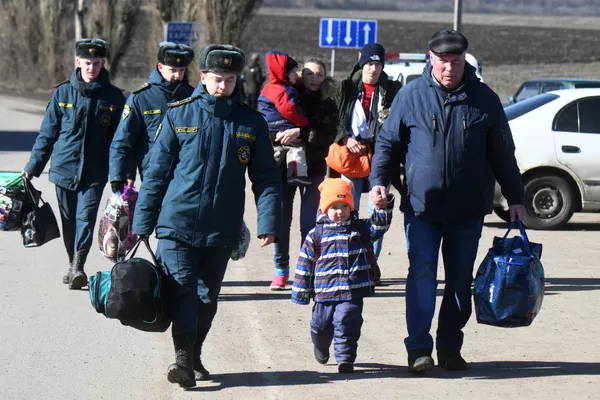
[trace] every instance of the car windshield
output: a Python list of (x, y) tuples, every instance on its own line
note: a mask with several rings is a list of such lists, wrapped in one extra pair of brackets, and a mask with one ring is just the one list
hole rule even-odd
[(504, 110), (509, 121), (517, 118), (529, 112), (553, 101), (560, 97), (558, 95), (549, 93), (545, 93), (527, 99), (507, 107)]

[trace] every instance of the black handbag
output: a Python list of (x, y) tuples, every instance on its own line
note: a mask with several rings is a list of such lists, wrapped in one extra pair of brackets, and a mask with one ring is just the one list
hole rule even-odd
[(41, 196), (41, 192), (35, 189), (29, 180), (24, 179), (26, 196), (24, 216), (22, 222), (21, 233), (23, 240), (23, 244), (26, 248), (31, 247), (38, 247), (52, 240), (60, 237), (60, 233), (57, 221), (52, 209), (49, 203), (44, 202)]

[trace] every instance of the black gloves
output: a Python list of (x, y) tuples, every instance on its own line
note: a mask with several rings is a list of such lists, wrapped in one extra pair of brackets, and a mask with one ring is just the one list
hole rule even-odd
[(111, 188), (113, 193), (117, 193), (118, 192), (123, 193), (124, 189), (124, 182), (120, 181), (113, 181), (115, 182), (111, 182)]

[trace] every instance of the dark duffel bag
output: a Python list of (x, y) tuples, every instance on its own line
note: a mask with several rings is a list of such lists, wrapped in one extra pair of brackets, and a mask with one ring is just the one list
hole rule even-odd
[(22, 221), (21, 232), (23, 244), (26, 248), (31, 247), (38, 247), (52, 240), (60, 237), (60, 233), (57, 221), (53, 211), (49, 203), (44, 202), (41, 196), (41, 192), (35, 189), (29, 180), (24, 179), (24, 183), (26, 195), (26, 200), (24, 208), (24, 216)]
[[(123, 324), (146, 332), (164, 332), (169, 328), (171, 321), (170, 317), (169, 298), (167, 291), (167, 278), (149, 245), (148, 240), (145, 238), (138, 241), (126, 257), (126, 260), (116, 263), (110, 272), (99, 272), (94, 276), (90, 276), (89, 289), (90, 297), (92, 304), (98, 313), (102, 313), (108, 318), (117, 319)], [(134, 258), (136, 251), (142, 241), (152, 256), (152, 262), (141, 258)]]

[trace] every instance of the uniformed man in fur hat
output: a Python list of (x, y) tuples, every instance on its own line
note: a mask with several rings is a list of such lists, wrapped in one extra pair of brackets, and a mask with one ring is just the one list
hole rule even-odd
[(149, 152), (155, 135), (167, 109), (167, 103), (175, 102), (190, 97), (194, 89), (188, 82), (187, 69), (194, 57), (194, 51), (189, 46), (168, 42), (160, 42), (158, 52), (158, 61), (150, 75), (148, 81), (132, 91), (124, 108), (120, 123), (111, 146), (110, 157), (110, 181), (113, 192), (123, 191), (124, 183), (129, 174), (135, 175), (136, 166), (139, 171), (140, 177), (143, 181), (143, 171), (148, 166)]
[(196, 379), (207, 379), (210, 375), (201, 362), (201, 349), (217, 310), (217, 299), (230, 255), (239, 240), (245, 203), (246, 171), (251, 181), (257, 208), (257, 232), (261, 247), (274, 243), (280, 224), (280, 171), (274, 160), (266, 123), (261, 114), (242, 103), (236, 83), (245, 63), (244, 51), (230, 45), (210, 44), (200, 50), (199, 59), (201, 82), (190, 98), (171, 104), (156, 135), (136, 207), (133, 232), (143, 237), (151, 234), (156, 229), (161, 263), (171, 278), (172, 289), (172, 333), (177, 361), (168, 368), (167, 377), (170, 382), (186, 387), (196, 386)]
[(109, 148), (126, 100), (121, 90), (111, 84), (108, 71), (104, 67), (107, 55), (107, 44), (104, 40), (93, 38), (77, 40), (75, 47), (77, 67), (69, 79), (57, 85), (48, 106), (28, 163), (23, 170), (26, 179), (40, 176), (52, 155), (52, 163), (49, 174), (50, 181), (55, 184), (62, 222), (62, 233), (69, 260), (69, 273), (63, 277), (63, 283), (68, 284), (70, 289), (79, 289), (87, 285), (87, 277), (84, 271), (84, 265), (91, 247), (97, 214), (103, 191), (108, 179)]

